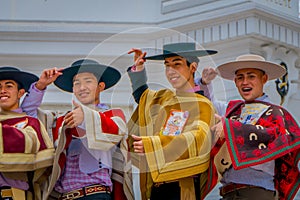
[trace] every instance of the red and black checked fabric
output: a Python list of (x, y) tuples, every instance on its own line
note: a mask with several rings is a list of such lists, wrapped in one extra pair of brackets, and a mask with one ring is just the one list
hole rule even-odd
[[(300, 177), (298, 168), (298, 164), (300, 156), (300, 127), (290, 113), (282, 107), (264, 102), (256, 101), (253, 103), (261, 103), (270, 106), (268, 110), (262, 115), (255, 125), (243, 124), (238, 121), (244, 101), (236, 100), (230, 102), (227, 108), (226, 117), (223, 122), (224, 124), (224, 132), (227, 143), (226, 143), (230, 154), (233, 166), (236, 169), (240, 169), (267, 162), (274, 159), (276, 164), (275, 173), (275, 186), (279, 192), (280, 199), (292, 199), (296, 194), (300, 185)], [(249, 138), (249, 134), (253, 134), (258, 139), (252, 140)]]

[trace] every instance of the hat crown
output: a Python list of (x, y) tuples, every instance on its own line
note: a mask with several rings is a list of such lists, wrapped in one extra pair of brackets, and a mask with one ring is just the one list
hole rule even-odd
[(164, 53), (181, 52), (188, 51), (192, 51), (196, 50), (196, 46), (195, 43), (170, 43), (172, 44), (167, 44), (163, 46), (163, 49)]
[(236, 60), (237, 61), (265, 61), (265, 60), (262, 56), (251, 54), (245, 54), (247, 55), (242, 55), (237, 57)]
[(20, 70), (18, 68), (7, 66), (3, 67), (0, 67), (0, 72), (20, 72)]
[(71, 67), (85, 65), (98, 65), (100, 64), (96, 61), (89, 59), (81, 59), (79, 60), (78, 60), (72, 63)]
[(27, 92), (30, 86), (33, 82), (38, 81), (39, 78), (35, 75), (31, 73), (23, 71), (15, 67), (7, 66), (3, 66), (5, 67), (0, 67), (0, 80), (13, 80), (17, 82), (21, 87), (25, 89)]

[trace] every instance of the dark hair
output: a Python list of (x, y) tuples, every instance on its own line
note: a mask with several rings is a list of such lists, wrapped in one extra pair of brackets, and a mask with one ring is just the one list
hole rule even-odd
[(24, 88), (23, 84), (18, 81), (19, 80), (13, 79), (8, 79), (10, 80), (14, 80), (12, 81), (16, 82), (18, 90), (23, 89), (24, 89)]
[(13, 79), (12, 80), (16, 82), (18, 90), (24, 89), (24, 88), (23, 84), (18, 81), (19, 80)]
[(24, 86), (17, 81), (16, 81), (18, 89), (18, 90), (23, 89), (24, 89)]
[[(188, 67), (190, 67), (190, 65), (194, 62), (196, 62), (198, 64), (200, 60), (198, 59), (200, 58), (193, 56), (189, 56), (191, 57), (185, 57), (186, 61)], [(193, 74), (193, 77), (195, 77), (195, 71)]]
[(188, 57), (183, 57), (186, 59), (188, 67), (189, 66), (191, 65), (191, 63), (196, 62), (198, 64), (200, 60), (199, 59), (198, 57), (194, 56), (186, 56)]

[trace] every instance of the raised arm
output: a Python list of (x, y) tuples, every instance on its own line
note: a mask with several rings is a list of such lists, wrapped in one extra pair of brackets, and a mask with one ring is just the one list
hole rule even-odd
[(217, 72), (214, 68), (210, 67), (206, 67), (208, 68), (204, 68), (202, 72), (202, 77), (200, 78), (195, 79), (195, 83), (198, 85), (200, 85), (201, 89), (202, 90), (204, 91), (204, 95), (211, 100), (214, 106), (217, 110), (219, 115), (220, 115), (224, 116), (226, 110), (227, 104), (228, 103), (217, 100), (214, 96), (213, 86), (212, 83), (213, 79), (215, 79), (218, 73)]
[(129, 54), (134, 53), (134, 65), (128, 68), (127, 72), (131, 81), (132, 90), (133, 92), (132, 94), (134, 98), (136, 103), (139, 103), (140, 98), (146, 89), (148, 89), (146, 72), (144, 66), (145, 61), (144, 57), (146, 56), (146, 52), (143, 52), (139, 49), (132, 48), (128, 53)]
[(28, 115), (33, 117), (37, 117), (37, 109), (40, 105), (42, 101), (45, 91), (47, 86), (54, 82), (58, 76), (62, 75), (61, 71), (62, 69), (53, 68), (51, 69), (45, 69), (42, 73), (38, 81), (32, 84), (21, 105), (22, 110)]

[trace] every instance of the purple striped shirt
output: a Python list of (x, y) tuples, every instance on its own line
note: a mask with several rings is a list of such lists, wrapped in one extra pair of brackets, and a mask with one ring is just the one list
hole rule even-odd
[[(81, 171), (80, 172), (79, 161), (79, 155), (81, 152), (80, 148), (83, 148), (82, 143), (80, 146), (76, 146), (75, 148), (77, 152), (70, 153), (68, 154), (66, 160), (66, 164), (63, 173), (60, 177), (55, 186), (56, 191), (61, 193), (65, 193), (84, 187), (95, 184), (100, 184), (105, 186), (109, 186), (112, 192), (112, 183), (110, 175), (110, 170), (103, 165), (98, 171), (88, 174)], [(97, 105), (96, 105), (99, 109), (103, 111), (109, 109), (109, 107), (105, 104), (99, 104)], [(69, 152), (72, 145), (70, 145), (68, 151)], [(73, 149), (70, 151), (74, 151), (74, 147)], [(86, 163), (87, 165), (90, 163)]]
[(87, 186), (95, 184), (99, 184), (107, 186), (109, 186), (112, 191), (112, 182), (109, 173), (109, 169), (105, 168), (101, 168), (97, 171), (93, 173), (89, 174), (86, 174), (80, 171), (79, 166), (79, 155), (74, 155), (76, 156), (67, 156), (66, 165), (63, 173), (60, 178), (57, 182), (55, 188), (56, 191), (61, 193), (65, 193)]
[(27, 115), (37, 118), (37, 110), (41, 103), (43, 99), (44, 93), (45, 95), (45, 90), (40, 90), (35, 87), (35, 83), (37, 82), (34, 82), (30, 87), (28, 92), (25, 97), (20, 107), (21, 107), (23, 112), (26, 112)]

